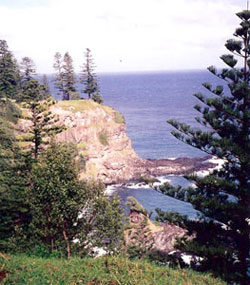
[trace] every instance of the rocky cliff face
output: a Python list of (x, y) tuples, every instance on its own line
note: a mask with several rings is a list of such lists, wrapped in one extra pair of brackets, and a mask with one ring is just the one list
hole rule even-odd
[[(82, 167), (80, 175), (82, 179), (87, 178), (101, 179), (105, 183), (112, 183), (137, 179), (142, 175), (160, 175), (173, 173), (178, 174), (189, 172), (198, 169), (207, 167), (207, 164), (202, 164), (203, 160), (191, 159), (165, 160), (167, 159), (153, 161), (141, 159), (135, 152), (132, 147), (131, 141), (126, 134), (126, 126), (123, 118), (120, 114), (110, 107), (98, 104), (90, 100), (79, 100), (77, 101), (61, 101), (51, 107), (52, 113), (58, 117), (60, 123), (65, 125), (67, 129), (61, 133), (57, 135), (56, 139), (60, 142), (69, 142), (75, 144), (77, 147), (80, 159), (85, 161), (85, 167)], [(19, 119), (18, 124), (19, 132), (28, 132), (32, 122), (26, 119)]]

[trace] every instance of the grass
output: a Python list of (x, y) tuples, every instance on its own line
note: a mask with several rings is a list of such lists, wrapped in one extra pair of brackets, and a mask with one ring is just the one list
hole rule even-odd
[(0, 256), (0, 284), (12, 284), (19, 285), (23, 284), (38, 285), (42, 284), (65, 285), (81, 284), (88, 285), (96, 285), (100, 284), (107, 285), (136, 285), (140, 284), (147, 285), (157, 284), (162, 285), (198, 285), (205, 284), (218, 285), (227, 284), (218, 279), (214, 279), (210, 274), (203, 274), (197, 273), (191, 270), (173, 269), (166, 266), (160, 266), (147, 261), (129, 260), (125, 257), (121, 256), (117, 256), (109, 257), (107, 261), (105, 257), (96, 259), (86, 258), (82, 259), (78, 258), (73, 258), (69, 261), (65, 259), (28, 257), (23, 255), (16, 256), (12, 255), (4, 259)]
[(114, 111), (111, 107), (107, 106), (101, 105), (97, 103), (92, 100), (65, 100), (63, 101), (59, 101), (57, 102), (57, 106), (61, 107), (62, 109), (67, 110), (74, 112), (79, 112), (94, 109), (98, 108), (102, 108), (106, 113), (110, 114), (114, 112)]
[(118, 112), (115, 112), (115, 116), (114, 119), (117, 124), (125, 124), (125, 119), (123, 115)]
[(77, 145), (78, 150), (79, 149), (84, 148), (86, 148), (87, 144), (86, 142), (82, 142), (78, 144)]
[(86, 157), (84, 156), (88, 155), (88, 151), (84, 150), (86, 151), (80, 151), (79, 153), (82, 157)]

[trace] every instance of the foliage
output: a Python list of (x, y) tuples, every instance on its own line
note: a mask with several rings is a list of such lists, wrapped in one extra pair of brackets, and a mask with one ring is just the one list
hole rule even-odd
[(129, 207), (130, 211), (135, 211), (139, 213), (141, 213), (146, 216), (149, 217), (149, 213), (147, 211), (133, 196), (129, 196), (127, 199), (126, 205)]
[(73, 100), (80, 100), (81, 98), (79, 93), (75, 92), (69, 92), (70, 96), (70, 99)]
[(102, 96), (98, 93), (94, 93), (92, 96), (92, 99), (93, 101), (98, 103), (99, 104), (103, 104), (103, 100)]
[[(73, 64), (73, 61), (71, 57), (67, 51), (62, 59), (62, 55), (58, 52), (56, 52), (54, 59), (54, 64), (53, 66), (56, 72), (56, 75), (54, 79), (54, 84), (56, 89), (58, 89), (58, 94), (61, 95), (63, 100), (78, 99), (80, 98), (76, 98), (76, 90), (75, 85), (76, 81)], [(73, 95), (73, 98), (70, 97)]]
[(115, 123), (120, 124), (125, 124), (125, 120), (124, 116), (120, 113), (119, 112), (115, 112), (115, 119), (114, 117)]
[(152, 176), (141, 176), (139, 179), (140, 182), (143, 182), (150, 185), (153, 185), (153, 183), (158, 182), (159, 182), (159, 180)]
[(40, 86), (41, 90), (40, 92), (41, 92), (43, 100), (44, 99), (49, 99), (51, 97), (50, 93), (49, 82), (47, 77), (44, 73), (42, 77), (42, 82)]
[[(17, 235), (19, 228), (25, 226), (30, 218), (28, 211), (28, 206), (25, 197), (25, 190), (27, 186), (24, 161), (16, 144), (12, 122), (15, 122), (17, 117), (20, 113), (15, 104), (7, 99), (2, 99), (0, 106), (0, 250), (5, 251), (13, 249), (14, 243), (11, 239)], [(11, 110), (13, 112), (10, 116)], [(19, 245), (21, 249), (21, 243)]]
[(62, 99), (69, 100), (70, 98), (71, 91), (72, 92), (76, 92), (76, 89), (74, 85), (76, 82), (75, 76), (74, 72), (73, 61), (71, 57), (68, 52), (66, 52), (63, 59), (63, 76), (64, 86), (65, 98)]
[(44, 145), (48, 143), (48, 138), (53, 136), (63, 131), (66, 128), (58, 123), (58, 118), (52, 114), (48, 108), (56, 102), (49, 100), (40, 102), (38, 101), (32, 101), (24, 105), (31, 111), (31, 115), (29, 119), (31, 120), (32, 124), (29, 136), (26, 136), (26, 141), (32, 142), (32, 152), (34, 155), (35, 159), (37, 159), (39, 153)]
[(47, 99), (49, 96), (46, 92), (46, 88), (44, 85), (40, 85), (38, 81), (34, 77), (35, 74), (36, 76), (36, 70), (35, 65), (32, 59), (28, 57), (24, 57), (21, 62), (20, 65), (20, 88), (21, 90), (16, 97), (16, 101), (20, 102), (39, 101)]
[[(81, 75), (81, 83), (84, 84), (85, 88), (82, 93), (86, 93), (88, 95), (88, 99), (93, 99), (93, 96), (95, 93), (95, 97), (94, 98), (98, 99), (98, 101), (103, 101), (100, 95), (99, 94), (99, 87), (97, 81), (97, 77), (95, 73), (94, 74), (94, 69), (95, 67), (93, 58), (91, 52), (91, 50), (87, 48), (85, 54), (86, 61), (83, 67), (83, 69)], [(98, 97), (97, 95), (98, 93)]]
[(6, 120), (12, 123), (17, 123), (18, 118), (22, 117), (21, 116), (21, 111), (15, 103), (14, 103), (10, 100), (6, 98), (1, 98), (0, 101), (0, 116), (1, 118)]
[(64, 284), (101, 284), (105, 285), (112, 284), (135, 285), (140, 284), (149, 285), (153, 284), (166, 285), (182, 285), (187, 284), (198, 285), (202, 284), (213, 285), (221, 285), (225, 283), (218, 279), (213, 278), (210, 274), (205, 274), (197, 273), (191, 270), (178, 270), (165, 266), (164, 267), (145, 261), (140, 261), (136, 260), (132, 261), (123, 256), (114, 256), (106, 258), (100, 258), (96, 259), (86, 258), (82, 259), (78, 258), (73, 258), (69, 260), (53, 258), (35, 258), (22, 255), (18, 256), (12, 255), (4, 258), (0, 257), (0, 263), (2, 263), (0, 281), (3, 284), (17, 284), (15, 285), (28, 284), (36, 285), (45, 284), (51, 284), (55, 285)]
[(0, 97), (6, 97), (14, 99), (16, 96), (18, 88), (18, 70), (16, 61), (11, 52), (9, 51), (7, 43), (5, 40), (0, 40)]
[[(215, 171), (206, 177), (191, 176), (188, 178), (196, 184), (196, 188), (182, 189), (174, 189), (168, 186), (162, 189), (164, 193), (192, 203), (195, 209), (199, 210), (201, 214), (199, 220), (187, 221), (183, 220), (194, 239), (182, 241), (182, 249), (196, 254), (204, 258), (202, 264), (204, 269), (211, 269), (218, 274), (222, 275), (225, 279), (243, 284), (250, 284), (248, 273), (250, 244), (249, 236), (250, 230), (249, 220), (250, 216), (250, 122), (250, 90), (249, 86), (250, 74), (249, 70), (250, 62), (249, 36), (250, 28), (250, 11), (244, 11), (237, 14), (241, 21), (241, 27), (236, 30), (235, 35), (239, 40), (232, 39), (227, 41), (225, 46), (229, 51), (243, 59), (244, 67), (240, 68), (236, 67), (237, 61), (233, 55), (224, 55), (220, 58), (230, 67), (218, 72), (215, 67), (208, 67), (209, 71), (226, 82), (229, 89), (224, 89), (221, 85), (214, 88), (207, 82), (202, 84), (211, 95), (207, 97), (200, 93), (193, 95), (202, 102), (202, 106), (196, 105), (195, 109), (202, 114), (202, 118), (196, 118), (201, 125), (209, 127), (203, 131), (194, 129), (186, 124), (172, 120), (168, 122), (178, 130), (171, 132), (174, 136), (192, 146), (200, 149), (225, 161), (221, 169)], [(180, 217), (173, 217), (180, 223)]]
[[(126, 204), (130, 209), (130, 223), (127, 224), (126, 228), (126, 247), (127, 253), (130, 258), (143, 258), (148, 257), (152, 251), (154, 240), (149, 224), (150, 223), (149, 219), (151, 214), (133, 197), (129, 196), (127, 200)], [(138, 218), (136, 222), (134, 222), (132, 216), (134, 214), (136, 214)]]
[[(28, 194), (28, 199), (30, 203), (32, 218), (31, 225), (35, 236), (52, 251), (56, 249), (62, 249), (70, 259), (72, 246), (78, 247), (78, 252), (85, 251), (94, 246), (101, 246), (106, 249), (113, 252), (118, 250), (122, 239), (123, 231), (123, 227), (122, 222), (123, 212), (117, 199), (110, 200), (104, 196), (104, 188), (103, 183), (79, 181), (77, 164), (75, 160), (77, 150), (67, 145), (57, 145), (53, 142), (43, 153), (37, 163), (33, 167), (31, 175), (32, 181), (32, 187)], [(73, 240), (78, 240), (74, 245)]]
[(65, 99), (66, 97), (65, 89), (64, 85), (63, 72), (63, 66), (62, 55), (58, 52), (57, 51), (54, 57), (54, 62), (53, 66), (56, 72), (56, 74), (54, 80), (54, 85), (58, 92), (57, 94), (62, 96), (62, 99)]
[(108, 139), (108, 135), (106, 131), (105, 130), (101, 131), (98, 135), (98, 138), (101, 144), (105, 146), (108, 146), (109, 144)]
[(50, 246), (52, 252), (57, 245), (57, 241), (64, 239), (67, 248), (68, 258), (71, 253), (70, 246), (75, 235), (81, 230), (82, 220), (78, 217), (85, 200), (86, 200), (87, 188), (86, 183), (78, 181), (78, 171), (74, 157), (76, 152), (72, 151), (72, 147), (65, 145), (57, 145), (53, 141), (33, 167), (31, 175), (32, 181), (32, 187), (28, 194), (32, 216), (32, 226), (34, 232), (43, 243)]
[(107, 251), (109, 254), (114, 253), (120, 251), (123, 244), (123, 210), (120, 204), (119, 197), (115, 196), (110, 199), (106, 197), (101, 197), (97, 199), (94, 205), (94, 210), (95, 218), (92, 227), (91, 240), (91, 244), (95, 246), (100, 247)]

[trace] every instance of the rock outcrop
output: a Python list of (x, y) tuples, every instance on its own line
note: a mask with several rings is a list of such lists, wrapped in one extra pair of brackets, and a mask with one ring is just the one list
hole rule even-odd
[(175, 248), (176, 239), (185, 236), (188, 232), (182, 228), (172, 224), (166, 223), (159, 225), (154, 224), (146, 215), (136, 210), (132, 210), (129, 215), (129, 219), (130, 223), (129, 228), (125, 233), (125, 239), (127, 247), (134, 245), (141, 246), (144, 250), (153, 252), (157, 252), (162, 255), (166, 255), (176, 249)]
[[(196, 159), (185, 158), (173, 160), (164, 159), (158, 160), (149, 160), (141, 159), (135, 152), (132, 147), (131, 141), (126, 134), (126, 127), (123, 116), (110, 107), (98, 104), (90, 100), (71, 101), (61, 101), (54, 105), (50, 109), (54, 115), (58, 116), (60, 124), (64, 124), (67, 129), (61, 133), (57, 135), (56, 139), (61, 142), (68, 142), (76, 145), (79, 153), (79, 159), (83, 160), (84, 164), (81, 170), (81, 178), (94, 178), (100, 179), (107, 184), (118, 182), (138, 179), (141, 175), (150, 175), (181, 174), (207, 168), (212, 165), (204, 164), (204, 161), (208, 158)], [(30, 120), (26, 119), (19, 119), (18, 124), (19, 132), (28, 132), (32, 124)]]

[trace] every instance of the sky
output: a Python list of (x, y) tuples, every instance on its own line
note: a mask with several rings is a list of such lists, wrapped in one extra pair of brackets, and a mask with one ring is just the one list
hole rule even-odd
[(53, 66), (55, 52), (63, 53), (68, 52), (73, 57), (75, 71), (79, 72), (85, 60), (84, 55), (86, 48), (90, 48), (96, 65), (96, 72), (160, 71), (177, 70), (204, 69), (210, 65), (223, 66), (219, 57), (227, 52), (224, 46), (226, 40), (233, 37), (234, 31), (238, 26), (241, 20), (234, 14), (246, 8), (246, 0), (0, 0), (0, 39), (6, 40), (10, 49), (18, 60), (25, 56), (32, 57), (39, 73), (54, 73)]

